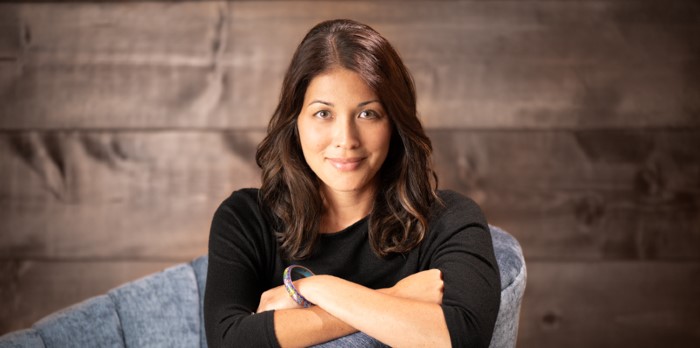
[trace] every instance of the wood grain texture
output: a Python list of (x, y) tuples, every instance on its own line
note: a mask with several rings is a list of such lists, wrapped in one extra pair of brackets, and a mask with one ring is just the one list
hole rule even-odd
[(215, 59), (216, 43), (220, 34), (221, 21), (227, 6), (225, 2), (218, 1), (196, 2), (192, 1), (174, 2), (142, 2), (123, 4), (115, 2), (93, 3), (43, 3), (4, 5), (5, 17), (24, 27), (17, 53), (29, 65), (75, 65), (97, 63), (153, 65), (209, 66)]
[(429, 133), (434, 142), (435, 161), (440, 180), (440, 186), (466, 193), (480, 203), (490, 222), (504, 227), (516, 236), (524, 247), (526, 257), (539, 260), (618, 259), (700, 259), (700, 153), (700, 134), (695, 130), (663, 131), (633, 131), (560, 131), (554, 132), (512, 131), (433, 131)]
[[(0, 174), (0, 231), (4, 231), (0, 246), (1, 258), (79, 259), (125, 259), (186, 260), (206, 253), (209, 228), (213, 213), (217, 206), (235, 188), (258, 186), (258, 170), (251, 165), (253, 159), (247, 157), (254, 149), (259, 136), (246, 133), (150, 132), (35, 132), (0, 134), (0, 160), (3, 164)], [(256, 141), (245, 140), (253, 135)]]
[(69, 306), (91, 297), (106, 293), (107, 291), (124, 283), (164, 269), (174, 263), (161, 261), (147, 262), (121, 261), (105, 262), (57, 262), (35, 261), (0, 261), (0, 304), (0, 334), (29, 327), (36, 321), (53, 312)]
[(700, 263), (626, 262), (567, 263), (563, 262), (528, 262), (528, 282), (521, 312), (518, 347), (670, 347), (694, 347), (700, 345), (700, 299), (697, 295), (700, 291)]
[[(431, 131), (440, 186), (462, 192), (474, 198), (483, 208), (490, 222), (506, 228), (519, 239), (528, 258), (536, 260), (700, 260), (700, 152), (700, 130), (668, 131)], [(265, 133), (259, 132), (61, 132), (0, 133), (0, 161), (6, 164), (0, 171), (0, 229), (6, 234), (0, 241), (0, 255), (11, 258), (68, 259), (153, 259), (184, 260), (205, 253), (211, 216), (219, 203), (234, 189), (259, 186), (259, 170), (254, 162), (255, 148)]]
[[(211, 126), (211, 111), (220, 101), (224, 75), (220, 66), (226, 32), (225, 19), (227, 12), (226, 2), (137, 2), (128, 4), (108, 3), (67, 3), (25, 4), (12, 7), (16, 22), (23, 32), (13, 58), (14, 68), (1, 75), (3, 89), (0, 93), (0, 127), (7, 129), (67, 128), (204, 128)], [(228, 115), (221, 114), (219, 122), (226, 121)], [(18, 30), (9, 24), (5, 31)]]
[(18, 8), (18, 4), (0, 4), (0, 61), (2, 62), (16, 59), (20, 50), (20, 45), (22, 34), (22, 26), (17, 15)]
[[(700, 31), (700, 27), (691, 14), (700, 11), (696, 5), (684, 2), (673, 8), (654, 6), (647, 3), (523, 2), (415, 2), (396, 10), (397, 3), (376, 2), (348, 3), (297, 3), (272, 7), (265, 3), (233, 3), (233, 34), (228, 36), (235, 53), (234, 62), (241, 66), (233, 75), (238, 77), (253, 69), (256, 75), (261, 60), (272, 67), (267, 74), (254, 78), (253, 86), (279, 80), (292, 50), (309, 27), (322, 20), (334, 17), (356, 18), (371, 24), (396, 46), (416, 78), (421, 112), (429, 128), (518, 128), (602, 128), (697, 125), (697, 79), (688, 77), (686, 69), (697, 70), (698, 45), (692, 38)], [(230, 99), (237, 105), (265, 106), (277, 94), (247, 89), (246, 98)], [(673, 34), (665, 28), (673, 22)], [(654, 19), (645, 18), (644, 13), (654, 14)], [(245, 87), (252, 83), (244, 78)]]
[(409, 7), (399, 2), (293, 2), (174, 3), (166, 2), (123, 4), (29, 4), (13, 6), (17, 18), (0, 27), (0, 39), (17, 41), (15, 32), (26, 33), (16, 46), (0, 43), (0, 47), (17, 47), (14, 72), (1, 74), (0, 129), (113, 128), (264, 128), (278, 96), (282, 77), (296, 45), (311, 26), (324, 19), (339, 17), (357, 18), (374, 26), (398, 48), (415, 77), (419, 94), (419, 108), (428, 128), (571, 128), (575, 129), (673, 127), (700, 126), (699, 45), (694, 39), (700, 32), (700, 26), (695, 19), (700, 12), (700, 4), (680, 1), (664, 7), (650, 2), (411, 2)]

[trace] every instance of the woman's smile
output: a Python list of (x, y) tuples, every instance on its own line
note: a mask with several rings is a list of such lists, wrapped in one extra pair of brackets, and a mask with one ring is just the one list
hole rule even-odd
[(356, 169), (361, 165), (364, 158), (362, 157), (353, 157), (351, 158), (327, 158), (331, 165), (340, 171), (352, 171)]

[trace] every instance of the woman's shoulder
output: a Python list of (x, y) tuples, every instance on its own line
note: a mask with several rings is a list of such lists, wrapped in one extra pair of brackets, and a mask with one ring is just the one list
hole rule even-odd
[(236, 262), (244, 259), (251, 260), (261, 269), (268, 269), (260, 265), (276, 257), (274, 232), (270, 228), (260, 208), (257, 189), (241, 189), (233, 192), (222, 202), (214, 214), (211, 225), (209, 241), (209, 256), (215, 255), (221, 260), (227, 260), (227, 262)]
[(233, 191), (223, 202), (222, 205), (233, 206), (250, 206), (259, 207), (259, 189), (255, 188), (244, 188)]
[(239, 217), (244, 219), (257, 218), (263, 217), (262, 216), (259, 200), (259, 190), (256, 188), (245, 188), (234, 191), (221, 203), (216, 212), (216, 215), (220, 217)]
[(466, 224), (473, 224), (487, 226), (486, 219), (481, 209), (477, 203), (469, 197), (460, 193), (450, 190), (438, 190), (439, 201), (435, 203), (431, 216), (431, 223), (448, 224), (457, 224), (461, 225)]
[(229, 238), (243, 238), (247, 240), (258, 240), (263, 244), (267, 243), (272, 234), (267, 216), (262, 210), (259, 200), (258, 189), (252, 188), (247, 188), (234, 191), (220, 205), (214, 214), (212, 225), (212, 234), (225, 235)]
[(436, 206), (438, 212), (446, 213), (449, 212), (464, 212), (478, 214), (482, 214), (481, 209), (477, 203), (469, 197), (453, 190), (438, 190), (438, 196), (442, 202), (437, 202)]

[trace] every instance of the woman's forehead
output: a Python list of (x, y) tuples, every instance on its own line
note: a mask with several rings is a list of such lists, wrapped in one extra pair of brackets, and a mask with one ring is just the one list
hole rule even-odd
[(346, 104), (368, 104), (373, 101), (380, 102), (377, 94), (364, 80), (360, 74), (350, 70), (342, 68), (336, 68), (318, 75), (312, 79), (307, 88), (305, 93), (304, 104), (306, 106), (313, 102), (319, 102), (330, 106), (334, 106), (341, 103)]

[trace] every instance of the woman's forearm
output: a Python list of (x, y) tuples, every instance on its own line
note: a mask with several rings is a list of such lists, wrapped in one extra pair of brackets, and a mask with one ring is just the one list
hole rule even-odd
[(442, 308), (437, 304), (389, 295), (390, 291), (376, 291), (336, 277), (323, 275), (303, 279), (298, 286), (300, 292), (310, 301), (323, 309), (327, 314), (343, 323), (348, 328), (355, 328), (379, 340), (388, 345), (396, 347), (411, 346), (427, 346), (450, 347), (450, 339)]
[(276, 310), (274, 314), (275, 328), (275, 334), (279, 343), (283, 347), (304, 347), (322, 343), (356, 332), (357, 330), (340, 320), (334, 317), (320, 307), (314, 306), (309, 308), (290, 309)]

